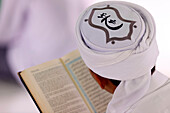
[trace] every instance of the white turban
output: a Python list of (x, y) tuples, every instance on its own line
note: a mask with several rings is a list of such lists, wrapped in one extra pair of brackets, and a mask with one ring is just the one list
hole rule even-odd
[(123, 113), (132, 105), (145, 95), (148, 90), (150, 86), (151, 76), (151, 70), (154, 66), (156, 62), (158, 54), (158, 49), (155, 37), (155, 24), (153, 19), (149, 12), (142, 7), (135, 4), (125, 2), (113, 1), (108, 1), (95, 4), (86, 9), (80, 16), (78, 20), (76, 28), (77, 38), (77, 42), (80, 53), (86, 65), (93, 71), (103, 77), (111, 79), (121, 80), (121, 82), (115, 91), (112, 100), (109, 104), (109, 109), (107, 109), (107, 113)]

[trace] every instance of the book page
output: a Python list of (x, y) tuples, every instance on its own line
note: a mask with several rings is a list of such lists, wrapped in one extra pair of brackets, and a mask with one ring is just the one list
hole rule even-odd
[(78, 50), (71, 53), (66, 56), (62, 57), (62, 59), (71, 75), (79, 89), (82, 94), (87, 101), (87, 102), (91, 108), (94, 113), (105, 113), (106, 111), (107, 106), (110, 101), (112, 97), (112, 94), (109, 93), (104, 90), (103, 91), (100, 87), (90, 74), (89, 70), (88, 69), (84, 63), (78, 51)]
[(30, 90), (32, 94), (39, 106), (43, 113), (88, 113), (90, 112), (87, 106), (84, 102), (82, 98), (74, 85), (68, 74), (65, 69), (63, 65), (58, 58), (57, 60), (53, 60), (43, 64), (33, 67), (30, 68), (26, 70), (21, 73), (23, 79)]

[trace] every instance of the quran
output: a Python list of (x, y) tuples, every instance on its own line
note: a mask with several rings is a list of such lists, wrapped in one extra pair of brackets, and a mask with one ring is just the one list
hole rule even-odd
[(84, 63), (80, 55), (78, 50), (76, 50), (66, 55), (61, 58), (49, 61), (39, 65), (31, 67), (20, 72), (18, 74), (21, 80), (40, 112), (47, 113), (105, 113), (108, 104), (112, 97), (112, 94), (109, 93), (104, 90), (103, 91), (90, 74), (89, 70)]

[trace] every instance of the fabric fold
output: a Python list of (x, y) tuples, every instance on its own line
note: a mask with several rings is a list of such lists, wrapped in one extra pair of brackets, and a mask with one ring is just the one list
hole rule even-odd
[(123, 113), (136, 102), (136, 100), (142, 99), (143, 95), (145, 95), (149, 88), (150, 84), (150, 80), (151, 76), (150, 77), (150, 72), (136, 79), (128, 81), (121, 81), (120, 85), (119, 85), (115, 91), (112, 99), (108, 106), (109, 106), (109, 111), (107, 108), (107, 113)]

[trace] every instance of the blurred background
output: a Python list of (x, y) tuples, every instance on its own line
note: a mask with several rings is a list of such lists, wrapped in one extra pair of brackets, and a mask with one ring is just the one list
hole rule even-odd
[[(38, 113), (38, 111), (32, 100), (25, 89), (22, 85), (18, 77), (17, 72), (21, 71), (29, 67), (54, 59), (61, 57), (70, 52), (77, 48), (76, 47), (74, 39), (75, 35), (75, 25), (78, 17), (82, 11), (90, 5), (96, 2), (103, 1), (101, 0), (37, 0), (0, 0), (0, 113)], [(170, 23), (170, 6), (169, 8), (170, 2), (169, 0), (123, 0), (125, 1), (134, 3), (142, 6), (148, 10), (153, 16), (155, 20), (157, 31), (156, 35), (160, 53), (157, 61), (156, 68), (164, 74), (170, 77), (170, 33), (169, 29)]]

